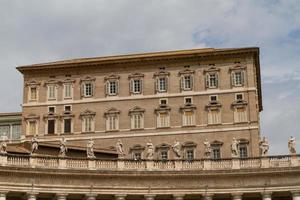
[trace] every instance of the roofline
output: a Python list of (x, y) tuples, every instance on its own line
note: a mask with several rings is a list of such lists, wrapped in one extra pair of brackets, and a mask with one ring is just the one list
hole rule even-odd
[(7, 112), (3, 113), (0, 113), (0, 117), (5, 116), (22, 116), (22, 112)]

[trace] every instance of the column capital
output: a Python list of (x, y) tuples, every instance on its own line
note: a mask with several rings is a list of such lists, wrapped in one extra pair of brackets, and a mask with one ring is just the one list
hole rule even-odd
[(204, 200), (212, 200), (213, 196), (213, 194), (204, 194), (202, 195)]
[(116, 200), (124, 200), (125, 199), (127, 195), (125, 194), (115, 194), (114, 196)]
[(238, 192), (236, 193), (232, 193), (231, 195), (233, 200), (241, 200), (242, 198), (243, 193)]
[(66, 200), (68, 195), (67, 193), (57, 193), (56, 195), (56, 199), (59, 200)]
[(26, 195), (28, 200), (35, 200), (37, 196), (39, 193), (37, 192), (28, 192)]
[(183, 200), (185, 195), (186, 194), (173, 194), (174, 199), (177, 200)]
[(268, 191), (260, 193), (262, 194), (262, 196), (263, 200), (271, 200), (272, 192)]
[(154, 200), (156, 196), (156, 194), (144, 194), (144, 198), (147, 200)]
[(86, 200), (96, 200), (96, 198), (98, 194), (88, 193), (90, 194), (86, 194), (86, 196), (85, 194)]

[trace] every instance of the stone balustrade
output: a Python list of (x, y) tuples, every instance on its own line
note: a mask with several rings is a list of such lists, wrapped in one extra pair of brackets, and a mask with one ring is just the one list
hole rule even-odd
[(32, 156), (9, 154), (0, 154), (1, 166), (16, 166), (21, 167), (44, 168), (71, 169), (105, 170), (223, 170), (242, 169), (265, 168), (292, 167), (300, 166), (300, 155), (287, 155), (277, 156), (259, 157), (238, 159), (240, 158), (220, 159), (216, 160), (212, 159), (188, 160), (140, 160), (118, 159), (98, 159), (58, 157), (46, 156)]

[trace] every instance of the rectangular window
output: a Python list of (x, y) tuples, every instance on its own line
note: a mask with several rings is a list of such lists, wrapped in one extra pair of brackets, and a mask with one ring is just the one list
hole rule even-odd
[(158, 119), (157, 121), (158, 127), (169, 127), (169, 122), (170, 120), (169, 113), (158, 113)]
[(160, 106), (167, 106), (168, 102), (167, 99), (159, 99), (159, 102)]
[(133, 80), (133, 93), (141, 93), (142, 87), (142, 80)]
[(141, 160), (142, 159), (142, 155), (141, 152), (133, 152), (133, 159), (136, 160)]
[(30, 90), (30, 100), (37, 100), (37, 88), (35, 87), (31, 87)]
[(244, 72), (242, 71), (234, 71), (232, 74), (232, 85), (235, 86), (243, 86), (244, 84)]
[(221, 155), (220, 148), (213, 148), (212, 151), (212, 159), (220, 159), (221, 157)]
[(13, 140), (20, 139), (21, 131), (21, 125), (17, 124), (16, 124), (12, 126), (12, 138)]
[(50, 106), (49, 108), (48, 106), (48, 113), (55, 113), (55, 107), (54, 106)]
[(7, 138), (10, 138), (10, 126), (8, 125), (4, 125), (0, 126), (0, 136), (7, 136)]
[(93, 124), (92, 119), (93, 121), (92, 117), (85, 117), (84, 119), (83, 117), (84, 127), (84, 132), (92, 132), (93, 131), (93, 127), (92, 124), (93, 126), (92, 122)]
[(85, 83), (84, 86), (84, 92), (83, 90), (84, 94), (84, 97), (91, 97), (93, 94), (93, 88), (91, 87), (93, 87), (92, 83)]
[(210, 102), (213, 103), (218, 101), (218, 96), (216, 95), (211, 95), (210, 98)]
[(214, 88), (218, 87), (218, 77), (216, 73), (212, 74), (209, 74), (209, 81), (208, 79), (209, 83), (209, 88)]
[(194, 160), (194, 150), (192, 149), (188, 149), (186, 152), (186, 156), (188, 160)]
[(237, 107), (236, 109), (235, 107), (234, 116), (234, 121), (238, 123), (239, 122), (247, 122), (247, 118), (246, 107)]
[(192, 76), (190, 75), (186, 76), (181, 77), (183, 78), (182, 82), (183, 80), (182, 85), (183, 83), (183, 90), (191, 90), (192, 88), (192, 81), (193, 83)]
[(131, 116), (132, 124), (131, 128), (134, 129), (139, 129), (143, 128), (143, 118), (142, 114), (132, 114)]
[(192, 104), (192, 97), (185, 97), (184, 100), (184, 104), (188, 105)]
[(36, 134), (36, 128), (37, 130), (36, 125), (36, 121), (29, 121), (29, 134), (34, 135)]
[(48, 99), (56, 99), (56, 86), (54, 85), (48, 85)]
[(108, 115), (107, 118), (107, 130), (110, 131), (114, 130), (118, 130), (118, 116), (116, 115)]
[(239, 93), (235, 95), (236, 99), (236, 101), (241, 101), (245, 98), (243, 98), (243, 94), (241, 93)]
[(247, 148), (245, 145), (242, 145), (239, 149), (240, 154), (240, 158), (247, 158), (248, 157)]
[(160, 77), (158, 80), (158, 90), (159, 92), (163, 92), (167, 91), (167, 79), (164, 77)]
[(190, 126), (195, 125), (194, 122), (195, 122), (194, 117), (194, 112), (192, 111), (183, 111), (183, 126)]
[(168, 151), (166, 150), (162, 150), (161, 153), (161, 160), (168, 160)]
[(117, 82), (115, 81), (110, 81), (109, 84), (109, 95), (116, 95), (117, 93)]
[(71, 119), (64, 119), (64, 133), (71, 133)]
[(55, 132), (55, 120), (51, 120), (53, 119), (49, 120), (48, 121), (48, 134), (54, 134)]
[(64, 98), (72, 98), (72, 84), (71, 83), (68, 83), (64, 84)]
[(64, 111), (67, 112), (71, 112), (72, 111), (72, 107), (70, 105), (66, 105), (65, 107), (64, 105)]
[(221, 112), (218, 110), (210, 110), (208, 114), (208, 124), (220, 124), (221, 122)]

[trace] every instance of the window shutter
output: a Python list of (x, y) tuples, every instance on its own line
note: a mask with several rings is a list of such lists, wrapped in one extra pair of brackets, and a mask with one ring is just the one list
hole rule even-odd
[(245, 74), (244, 70), (242, 70), (241, 73), (241, 85), (244, 86)]
[(91, 83), (91, 96), (94, 96), (94, 89), (95, 85), (92, 81)]
[(181, 76), (180, 81), (180, 87), (181, 91), (184, 90), (184, 76)]
[(218, 87), (219, 83), (219, 77), (218, 73), (215, 74), (216, 80), (216, 87)]
[(165, 77), (166, 91), (167, 93), (169, 89), (168, 90), (168, 86), (169, 78), (167, 77)]
[(119, 82), (120, 81), (116, 80), (116, 95), (120, 94), (119, 93)]
[(193, 90), (193, 88), (194, 76), (192, 75), (191, 74), (190, 79), (191, 90)]
[(142, 95), (143, 91), (143, 79), (140, 79), (140, 92)]
[(109, 81), (106, 81), (105, 86), (105, 95), (108, 96), (109, 94)]
[(231, 74), (231, 85), (234, 86), (235, 86), (235, 73), (233, 71)]
[(207, 73), (205, 78), (205, 82), (206, 88), (209, 88), (209, 77), (210, 77), (208, 73)]
[(129, 92), (130, 94), (134, 92), (134, 88), (133, 90), (134, 84), (134, 80), (132, 79), (130, 79), (129, 84), (129, 89), (130, 91)]
[(156, 77), (155, 84), (155, 92), (157, 93), (159, 90), (159, 77)]
[(84, 97), (85, 91), (84, 92), (85, 86), (84, 88), (84, 83), (81, 83), (81, 97)]

